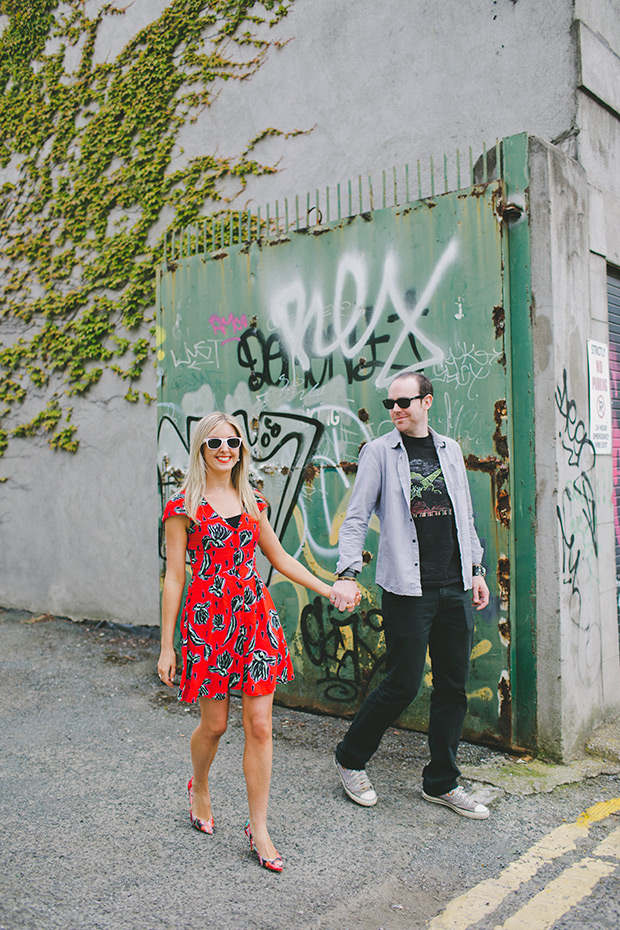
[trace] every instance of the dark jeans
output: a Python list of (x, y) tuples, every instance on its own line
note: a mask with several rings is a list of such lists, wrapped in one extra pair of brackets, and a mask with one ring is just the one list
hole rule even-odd
[(417, 694), (422, 678), (428, 645), (432, 664), (433, 688), (431, 695), (428, 738), (431, 759), (423, 771), (423, 788), (430, 795), (440, 795), (456, 787), (460, 772), (456, 765), (456, 757), (467, 706), (466, 688), (473, 637), (473, 621), (470, 592), (465, 592), (459, 583), (442, 588), (430, 589), (420, 597), (401, 596), (384, 591), (382, 602), (383, 624), (386, 646), (386, 678), (364, 701), (336, 752), (339, 763), (346, 768), (363, 769), (378, 747), (385, 731), (409, 705)]

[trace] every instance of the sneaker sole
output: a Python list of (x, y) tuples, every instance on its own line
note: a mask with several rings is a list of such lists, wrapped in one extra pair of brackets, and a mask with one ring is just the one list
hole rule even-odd
[(477, 819), (481, 820), (489, 818), (489, 811), (487, 810), (483, 813), (478, 813), (461, 808), (445, 800), (438, 797), (430, 796), (423, 791), (421, 792), (424, 799), (432, 803), (448, 807), (449, 809), (462, 816), (472, 819)]
[(346, 786), (343, 780), (336, 761), (334, 758), (334, 764), (342, 785), (344, 792), (349, 798), (360, 806), (369, 807), (375, 806), (377, 802), (377, 796), (372, 800), (365, 800), (353, 794)]

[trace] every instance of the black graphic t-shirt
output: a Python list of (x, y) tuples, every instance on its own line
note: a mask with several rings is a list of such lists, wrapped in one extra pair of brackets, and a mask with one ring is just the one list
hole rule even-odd
[(430, 434), (425, 437), (410, 437), (403, 434), (402, 438), (409, 457), (411, 477), (411, 511), (415, 524), (419, 544), (422, 590), (462, 582), (462, 571), (452, 504), (447, 491), (445, 481), (432, 438)]

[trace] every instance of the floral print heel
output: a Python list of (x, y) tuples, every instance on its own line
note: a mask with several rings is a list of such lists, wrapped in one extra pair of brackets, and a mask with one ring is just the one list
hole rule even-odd
[(282, 872), (283, 868), (283, 858), (279, 855), (272, 859), (271, 860), (263, 858), (254, 844), (253, 836), (250, 827), (248, 819), (244, 828), (244, 831), (249, 841), (251, 851), (255, 852), (259, 861), (260, 866), (268, 870), (276, 872)]
[(207, 821), (194, 817), (192, 808), (193, 804), (193, 791), (192, 787), (193, 783), (193, 775), (188, 782), (190, 817), (191, 825), (196, 829), (207, 834), (212, 835), (214, 832), (214, 818), (213, 816)]

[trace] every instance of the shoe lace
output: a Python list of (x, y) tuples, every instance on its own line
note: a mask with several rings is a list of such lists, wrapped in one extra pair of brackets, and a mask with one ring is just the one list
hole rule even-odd
[(349, 774), (348, 779), (350, 787), (357, 792), (362, 793), (368, 790), (372, 790), (372, 785), (365, 770), (349, 770)]
[(475, 806), (475, 804), (463, 787), (459, 785), (454, 789), (448, 793), (448, 796), (464, 806), (473, 807)]

